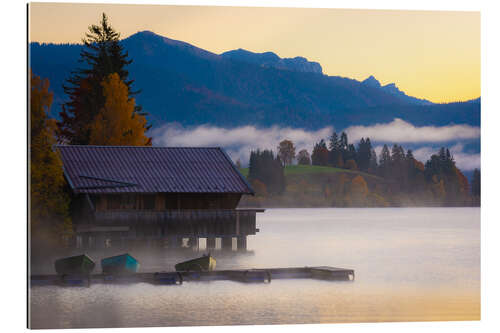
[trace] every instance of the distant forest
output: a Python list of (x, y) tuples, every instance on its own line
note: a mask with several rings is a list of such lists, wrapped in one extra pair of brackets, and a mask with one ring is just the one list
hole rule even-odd
[[(480, 170), (474, 170), (471, 184), (456, 165), (455, 161), (448, 148), (443, 147), (424, 164), (416, 159), (410, 149), (406, 151), (401, 145), (395, 144), (390, 148), (385, 144), (378, 158), (369, 138), (362, 138), (356, 146), (348, 141), (347, 133), (343, 132), (339, 135), (334, 132), (327, 140), (322, 139), (315, 144), (311, 154), (305, 149), (296, 153), (293, 142), (284, 139), (277, 148), (277, 154), (270, 150), (259, 150), (251, 152), (248, 171), (248, 179), (256, 191), (256, 197), (246, 200), (242, 205), (287, 206), (371, 207), (408, 206), (480, 206)], [(292, 166), (292, 161), (296, 161), (297, 166)]]

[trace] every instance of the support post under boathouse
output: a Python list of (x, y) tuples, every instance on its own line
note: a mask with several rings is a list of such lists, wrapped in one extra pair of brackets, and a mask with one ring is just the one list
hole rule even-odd
[(233, 238), (238, 250), (246, 250), (248, 236), (256, 234), (256, 214), (264, 209), (236, 209), (242, 195), (254, 195), (254, 191), (222, 148), (194, 148), (60, 145), (56, 147), (62, 159), (65, 177), (73, 194), (72, 215), (76, 248), (96, 248), (111, 247), (128, 248), (136, 246), (178, 248), (182, 247), (199, 248), (200, 238), (206, 238), (206, 249), (215, 249), (219, 240), (221, 249), (233, 249)]

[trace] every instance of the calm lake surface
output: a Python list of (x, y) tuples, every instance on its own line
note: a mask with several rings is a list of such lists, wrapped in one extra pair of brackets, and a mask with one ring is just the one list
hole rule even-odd
[[(176, 286), (155, 286), (144, 283), (129, 285), (93, 285), (89, 288), (75, 287), (35, 286), (30, 288), (31, 328), (113, 327), (258, 324), (321, 323), (348, 322), (480, 320), (480, 208), (387, 208), (383, 209), (269, 209), (258, 215), (257, 226), (261, 232), (248, 237), (249, 254), (215, 254), (218, 269), (239, 268), (258, 268), (326, 265), (354, 269), (356, 274), (355, 282), (334, 282), (310, 280), (275, 280), (268, 284), (243, 284), (229, 281), (189, 282)], [(191, 254), (157, 255), (130, 252), (141, 262), (141, 271), (173, 270), (173, 264)], [(97, 261), (102, 255), (90, 253)]]

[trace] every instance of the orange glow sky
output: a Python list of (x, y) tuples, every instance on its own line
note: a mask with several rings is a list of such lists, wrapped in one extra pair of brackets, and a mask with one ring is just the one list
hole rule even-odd
[(372, 74), (383, 84), (394, 82), (398, 87), (409, 95), (437, 102), (444, 102), (473, 99), (480, 96), (480, 12), (356, 10), (338, 9), (270, 8), (146, 5), (31, 3), (30, 8), (30, 40), (39, 42), (70, 43), (80, 42), (90, 24), (98, 23), (102, 11), (108, 15), (111, 24), (124, 38), (138, 31), (149, 30), (170, 38), (184, 41), (215, 53), (241, 48), (256, 52), (273, 51), (281, 57), (303, 56), (322, 65), (324, 74), (342, 76), (362, 80)]

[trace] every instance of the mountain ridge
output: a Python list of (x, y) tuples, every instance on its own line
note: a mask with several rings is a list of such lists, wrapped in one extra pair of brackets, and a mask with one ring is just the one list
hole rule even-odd
[[(170, 122), (177, 122), (186, 126), (205, 124), (224, 126), (254, 125), (265, 126), (279, 125), (315, 129), (329, 124), (341, 129), (353, 124), (367, 124), (390, 121), (396, 116), (416, 124), (421, 123), (439, 125), (445, 125), (454, 122), (478, 125), (480, 103), (436, 104), (422, 105), (421, 100), (408, 96), (404, 92), (376, 87), (353, 79), (321, 74), (317, 68), (310, 71), (297, 71), (270, 65), (264, 66), (258, 61), (254, 63), (231, 59), (226, 52), (219, 55), (187, 43), (158, 35), (150, 31), (143, 31), (132, 35), (120, 41), (133, 61), (129, 67), (130, 77), (135, 80), (133, 88), (141, 91), (136, 99), (150, 115), (148, 119), (155, 125)], [(65, 98), (61, 85), (79, 65), (78, 61), (81, 45), (42, 44), (34, 42), (30, 44), (29, 61), (34, 73), (50, 80), (54, 93), (54, 108), (57, 113)], [(264, 55), (278, 62), (284, 59), (271, 52)], [(315, 64), (302, 57), (291, 58), (303, 64)]]
[(421, 105), (431, 105), (436, 103), (427, 100), (407, 95), (404, 91), (402, 91), (397, 87), (395, 83), (390, 83), (386, 85), (382, 86), (380, 82), (372, 75), (371, 75), (360, 83), (373, 87), (378, 88), (393, 95), (397, 96), (409, 102), (409, 103), (413, 103)]
[(281, 58), (273, 52), (256, 53), (241, 48), (229, 51), (220, 54), (220, 56), (233, 60), (238, 61), (256, 64), (265, 67), (272, 67), (277, 69), (301, 72), (307, 72), (323, 74), (321, 65), (317, 62), (308, 61), (307, 58), (298, 56), (293, 58)]

